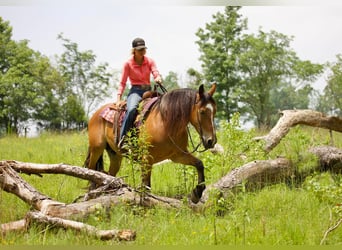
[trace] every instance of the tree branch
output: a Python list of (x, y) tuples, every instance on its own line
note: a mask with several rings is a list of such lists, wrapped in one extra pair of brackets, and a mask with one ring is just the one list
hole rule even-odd
[(273, 183), (278, 183), (285, 178), (291, 176), (293, 173), (292, 165), (290, 161), (284, 158), (279, 158), (274, 160), (267, 160), (253, 161), (233, 170), (226, 175), (221, 178), (220, 180), (213, 184), (208, 186), (205, 190), (201, 199), (202, 204), (207, 202), (210, 194), (214, 190), (219, 191), (220, 194), (225, 197), (231, 193), (229, 192), (243, 183), (245, 183), (247, 188), (252, 188), (256, 186), (264, 186)]
[(276, 145), (278, 145), (282, 138), (286, 136), (290, 129), (292, 127), (300, 124), (305, 125), (324, 128), (332, 130), (339, 132), (342, 132), (342, 118), (334, 116), (327, 116), (323, 113), (311, 110), (285, 110), (280, 112), (281, 116), (277, 123), (267, 135), (259, 137), (253, 138), (256, 140), (263, 140), (266, 142), (264, 150), (269, 153)]
[(129, 241), (135, 239), (136, 235), (135, 231), (129, 230), (119, 230), (115, 229), (109, 230), (98, 230), (96, 227), (80, 222), (53, 217), (45, 215), (40, 212), (28, 212), (26, 218), (26, 223), (38, 222), (38, 223), (50, 225), (67, 229), (69, 228), (78, 231), (84, 231), (91, 235), (99, 238), (102, 240), (107, 240), (115, 238), (120, 240), (124, 240)]
[(320, 243), (320, 245), (324, 245), (323, 244), (325, 241), (329, 233), (338, 228), (342, 223), (342, 218), (340, 218), (337, 222), (336, 224), (331, 227), (325, 232), (323, 237)]

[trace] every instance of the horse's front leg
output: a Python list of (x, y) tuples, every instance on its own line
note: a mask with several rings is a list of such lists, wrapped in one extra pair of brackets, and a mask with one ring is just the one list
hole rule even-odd
[(191, 165), (195, 167), (196, 167), (198, 175), (198, 182), (197, 186), (193, 189), (191, 196), (191, 201), (194, 203), (198, 203), (200, 199), (202, 196), (202, 194), (206, 187), (205, 184), (204, 166), (202, 161), (187, 152), (182, 153), (182, 154), (172, 158), (171, 160), (175, 162), (187, 165)]

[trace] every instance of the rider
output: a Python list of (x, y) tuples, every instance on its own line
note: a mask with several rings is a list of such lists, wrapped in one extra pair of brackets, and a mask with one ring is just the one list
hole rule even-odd
[(120, 84), (117, 94), (117, 102), (121, 101), (121, 98), (126, 86), (127, 78), (129, 78), (131, 84), (131, 88), (127, 97), (127, 111), (124, 118), (120, 133), (120, 140), (118, 145), (121, 149), (124, 141), (128, 130), (130, 130), (133, 126), (134, 121), (136, 117), (137, 107), (145, 91), (151, 90), (150, 77), (152, 73), (155, 82), (161, 84), (162, 80), (155, 63), (154, 60), (146, 56), (145, 56), (147, 47), (145, 45), (145, 41), (141, 38), (135, 38), (132, 42), (132, 55), (130, 59), (126, 61), (123, 68), (122, 73)]

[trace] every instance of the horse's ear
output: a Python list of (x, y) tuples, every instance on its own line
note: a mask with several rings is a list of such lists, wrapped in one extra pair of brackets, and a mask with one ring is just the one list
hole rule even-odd
[(198, 92), (196, 96), (196, 103), (200, 101), (204, 96), (204, 87), (202, 83), (199, 88)]
[(214, 82), (211, 87), (209, 91), (208, 92), (209, 95), (212, 96), (213, 96), (213, 95), (216, 90), (216, 86), (217, 86), (216, 82)]
[(203, 97), (204, 95), (204, 86), (202, 83), (199, 88), (199, 91), (198, 92), (200, 97)]

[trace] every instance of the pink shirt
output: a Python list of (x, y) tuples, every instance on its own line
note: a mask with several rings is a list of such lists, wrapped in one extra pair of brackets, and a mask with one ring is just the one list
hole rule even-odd
[(131, 85), (150, 85), (150, 76), (151, 72), (155, 80), (159, 75), (159, 73), (156, 67), (154, 60), (148, 57), (144, 56), (144, 59), (142, 65), (137, 64), (134, 60), (134, 59), (133, 55), (124, 65), (123, 69), (120, 83), (117, 94), (123, 95), (122, 94), (126, 86), (127, 79), (129, 78)]

